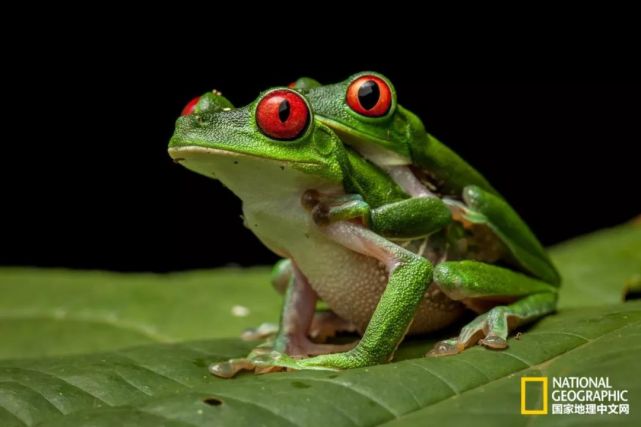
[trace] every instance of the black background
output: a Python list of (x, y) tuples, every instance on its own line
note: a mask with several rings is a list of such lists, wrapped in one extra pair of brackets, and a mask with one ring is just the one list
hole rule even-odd
[(385, 73), (396, 86), (400, 103), (422, 117), (428, 130), (476, 166), (513, 205), (547, 245), (597, 229), (622, 223), (641, 213), (638, 156), (641, 84), (619, 80), (586, 80), (574, 78), (552, 81), (534, 76), (511, 76), (467, 68), (449, 76), (421, 59), (357, 55), (340, 58), (314, 54), (314, 60), (297, 61), (282, 50), (259, 57), (243, 51), (221, 53), (212, 45), (203, 45), (199, 56), (150, 48), (144, 43), (106, 43), (88, 48), (60, 43), (44, 46), (11, 62), (16, 66), (5, 99), (2, 175), (3, 195), (0, 264), (94, 268), (130, 271), (166, 271), (233, 264), (263, 264), (276, 260), (241, 223), (239, 201), (216, 181), (208, 180), (172, 163), (165, 152), (175, 119), (188, 99), (216, 87), (237, 105), (245, 105), (270, 86), (286, 84), (304, 74), (325, 82), (335, 82), (367, 69)]

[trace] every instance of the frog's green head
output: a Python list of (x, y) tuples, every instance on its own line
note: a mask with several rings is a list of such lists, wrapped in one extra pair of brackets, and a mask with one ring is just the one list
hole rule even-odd
[(334, 130), (344, 142), (355, 147), (362, 154), (380, 164), (410, 164), (410, 142), (418, 135), (424, 135), (424, 126), (419, 118), (398, 104), (395, 88), (385, 76), (374, 72), (363, 72), (354, 75), (342, 82), (336, 84), (306, 87), (304, 92), (315, 112), (317, 119)]
[(338, 137), (327, 127), (315, 121), (310, 107), (304, 96), (293, 90), (285, 88), (275, 88), (263, 93), (257, 100), (245, 107), (234, 109), (230, 107), (217, 108), (225, 103), (218, 94), (212, 99), (216, 102), (205, 105), (202, 96), (195, 107), (177, 120), (175, 132), (169, 144), (169, 154), (177, 162), (198, 173), (219, 179), (242, 198), (244, 193), (252, 192), (270, 198), (270, 190), (291, 191), (293, 187), (341, 183), (345, 152)]

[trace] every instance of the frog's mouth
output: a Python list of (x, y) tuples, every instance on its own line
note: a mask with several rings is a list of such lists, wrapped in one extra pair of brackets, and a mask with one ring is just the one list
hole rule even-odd
[(231, 157), (236, 156), (238, 157), (245, 156), (245, 154), (233, 151), (221, 149), (196, 146), (184, 146), (180, 147), (171, 147), (167, 149), (170, 156), (176, 163), (180, 163), (194, 157), (200, 157), (203, 155), (222, 156)]
[(320, 168), (319, 163), (294, 160), (287, 160), (266, 156), (258, 156), (253, 154), (242, 152), (210, 147), (204, 147), (195, 145), (168, 147), (168, 152), (173, 161), (199, 174), (218, 179), (219, 177), (216, 171), (222, 161), (225, 165), (230, 163), (234, 165), (242, 164), (242, 159), (249, 159), (253, 160), (252, 164), (271, 164), (280, 171), (293, 168)]
[(227, 157), (252, 158), (261, 160), (279, 162), (285, 164), (318, 165), (316, 162), (310, 162), (294, 160), (285, 160), (274, 157), (266, 156), (258, 156), (253, 154), (216, 148), (197, 146), (193, 146), (171, 147), (167, 149), (171, 159), (178, 163), (196, 158), (201, 159), (207, 157)]

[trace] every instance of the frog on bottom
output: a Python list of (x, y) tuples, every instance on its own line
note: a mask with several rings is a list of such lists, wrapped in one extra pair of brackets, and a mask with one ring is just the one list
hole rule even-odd
[[(246, 357), (212, 365), (210, 371), (226, 378), (243, 369), (265, 372), (283, 369), (342, 369), (368, 366), (389, 361), (406, 333), (423, 333), (443, 328), (458, 319), (466, 306), (485, 312), (463, 329), (460, 336), (437, 345), (437, 354), (454, 353), (478, 342), (489, 347), (504, 348), (509, 329), (555, 310), (557, 292), (554, 286), (522, 273), (484, 262), (485, 251), (470, 251), (460, 246), (454, 251), (457, 261), (449, 261), (438, 242), (459, 241), (465, 225), (453, 219), (446, 205), (436, 196), (415, 202), (382, 170), (345, 147), (332, 130), (315, 120), (307, 100), (297, 92), (286, 89), (273, 89), (260, 96), (255, 102), (244, 108), (195, 108), (179, 119), (168, 151), (174, 160), (191, 170), (219, 180), (242, 200), (246, 225), (272, 251), (289, 260), (281, 270), (288, 281), (278, 335), (270, 347), (259, 346)], [(308, 337), (316, 302), (320, 297), (336, 315), (355, 326), (362, 336), (356, 345), (342, 346), (314, 343)], [(413, 251), (405, 248), (397, 242), (427, 235), (435, 237)], [(501, 199), (490, 199), (489, 209), (501, 209)], [(440, 256), (421, 256), (427, 250)]]

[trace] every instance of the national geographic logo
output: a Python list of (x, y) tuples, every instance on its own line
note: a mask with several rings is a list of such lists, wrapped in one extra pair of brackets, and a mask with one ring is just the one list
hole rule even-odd
[(628, 399), (628, 390), (622, 389), (616, 389), (611, 385), (609, 377), (552, 377), (550, 393), (548, 387), (548, 377), (521, 377), (520, 388), (521, 395), (520, 406), (521, 415), (548, 415), (550, 407), (548, 401), (550, 396), (551, 402), (552, 415), (628, 415), (630, 411), (630, 405)]
[[(548, 415), (548, 377), (521, 377), (521, 415)], [(542, 407), (537, 409), (528, 408), (526, 407), (527, 397), (527, 383), (541, 383), (541, 392), (542, 398), (539, 400), (542, 401)]]

